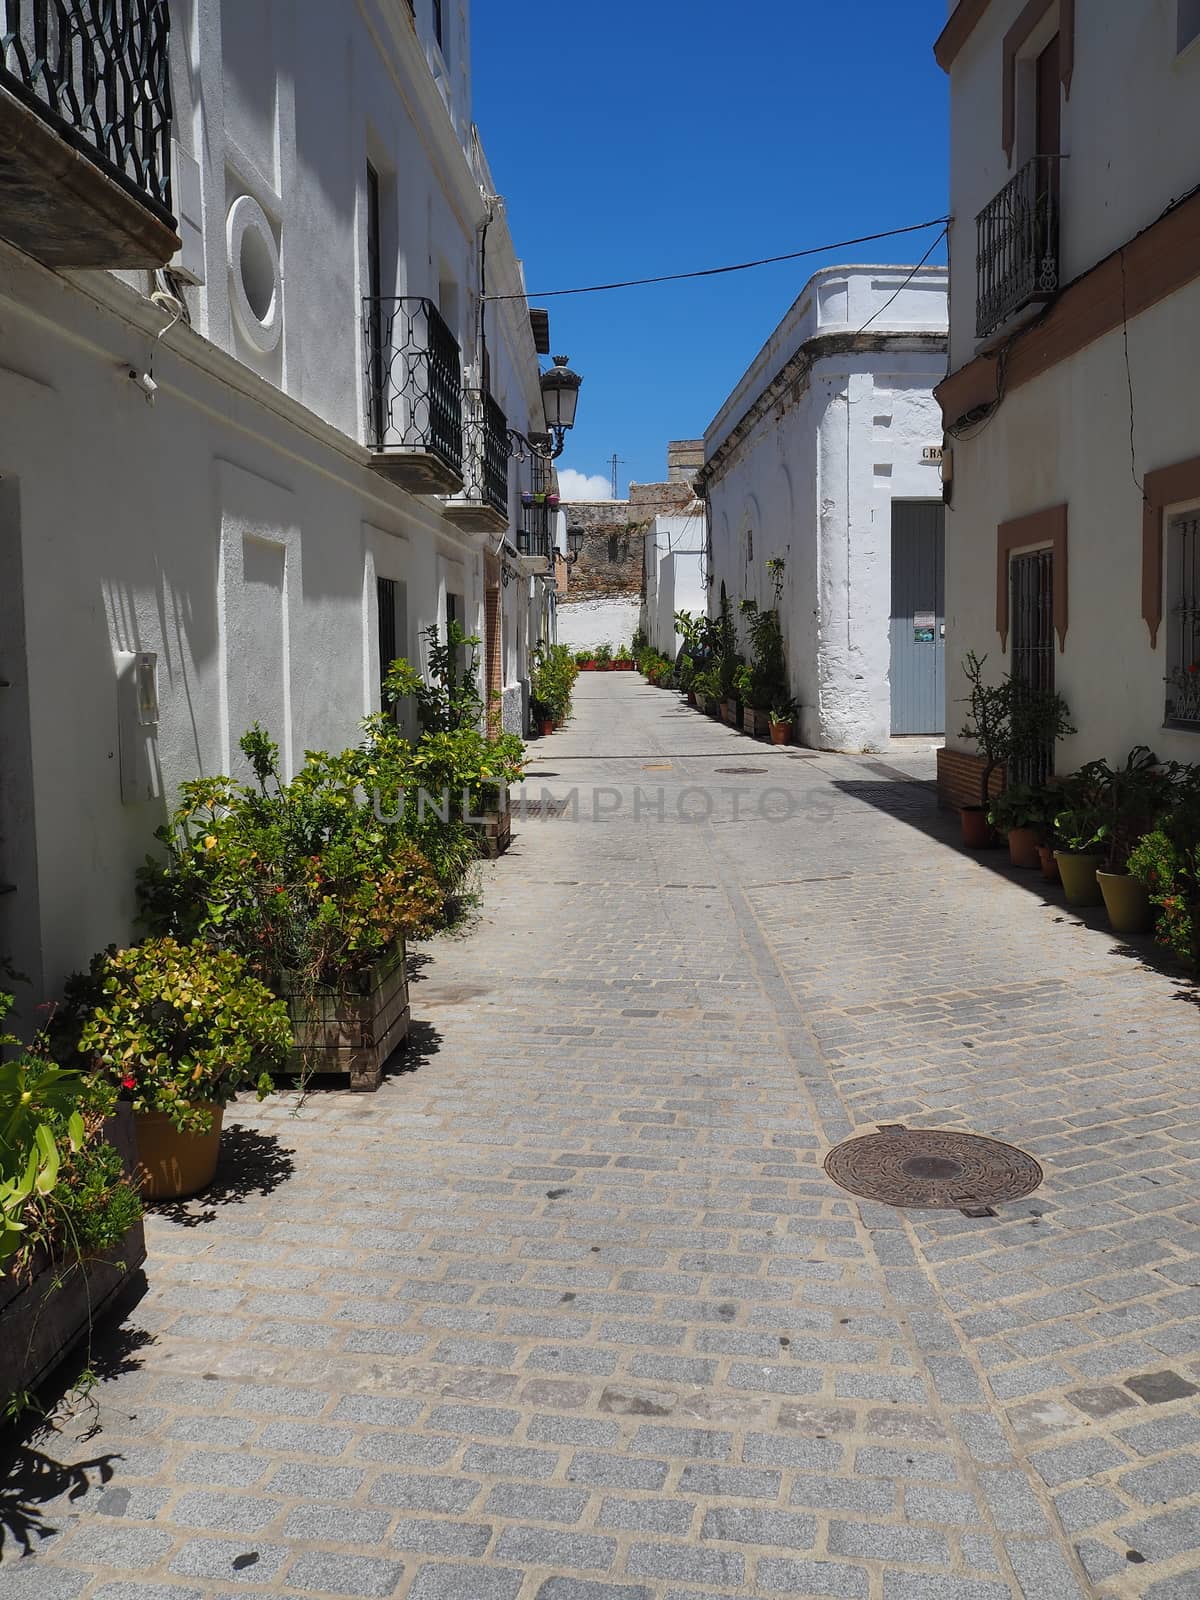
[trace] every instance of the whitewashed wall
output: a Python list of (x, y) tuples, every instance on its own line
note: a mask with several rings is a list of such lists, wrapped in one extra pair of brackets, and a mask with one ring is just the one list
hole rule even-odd
[[(1062, 149), (1067, 156), (1062, 173), (1062, 282), (1069, 282), (1156, 219), (1171, 201), (1189, 192), (1197, 184), (1196, 143), (1197, 107), (1200, 102), (1200, 46), (1177, 55), (1177, 0), (1090, 0), (1076, 5), (1075, 65), (1068, 94), (1062, 100)], [(1025, 0), (991, 0), (953, 64), (951, 79), (951, 212), (950, 257), (956, 275), (951, 314), (951, 366), (959, 367), (975, 352), (975, 218), (1033, 151), (1019, 138), (1011, 167), (1002, 147), (1002, 42), (1025, 5)], [(1044, 45), (1059, 25), (1055, 4), (1029, 40), (1029, 53)], [(1018, 81), (1018, 97), (1030, 87), (1024, 75)]]
[[(488, 210), (490, 286), (519, 293), (522, 277), (502, 211), (483, 199), (492, 182), (470, 129), (466, 4), (448, 3), (448, 58), (431, 63), (429, 0), (418, 0), (415, 33), (406, 6), (379, 0), (314, 7), (250, 0), (175, 0), (174, 65), (182, 166), (195, 159), (184, 250), (192, 324), (169, 329), (146, 274), (54, 274), (0, 245), (0, 574), (0, 673), (14, 684), (0, 700), (0, 863), (18, 892), (0, 897), (0, 949), (29, 974), (35, 1002), (104, 945), (133, 933), (134, 872), (183, 779), (238, 767), (237, 738), (255, 716), (266, 721), (291, 771), (309, 748), (338, 748), (354, 740), (361, 716), (379, 704), (375, 576), (399, 579), (407, 594), (403, 650), (423, 662), (422, 628), (446, 617), (446, 594), (461, 596), (468, 626), (483, 631), (483, 545), (448, 523), (436, 498), (410, 496), (371, 471), (364, 441), (361, 297), (365, 290), (365, 173), (368, 157), (393, 186), (395, 206), (383, 239), (389, 291), (440, 298), (476, 371), (479, 226)], [(149, 750), (153, 798), (121, 798), (115, 655), (123, 650), (157, 653), (160, 720)], [(487, 316), (493, 390), (516, 428), (542, 427), (536, 357), (527, 320), (513, 306)], [(268, 246), (261, 326), (249, 329), (227, 252), (229, 211), (246, 195), (263, 211), (280, 264), (273, 280)], [(521, 692), (530, 630), (516, 599), (535, 600), (525, 582), (512, 590), (505, 683)], [(127, 374), (152, 368), (159, 392), (150, 406)]]
[(811, 371), (748, 429), (709, 486), (714, 559), (708, 611), (715, 616), (724, 582), (743, 644), (746, 633), (738, 602), (751, 598), (763, 609), (775, 603), (767, 559), (784, 559), (784, 584), (780, 607), (792, 694), (801, 703), (800, 734), (803, 742), (825, 749), (885, 749), (890, 736), (891, 505), (894, 499), (941, 499), (937, 469), (922, 460), (922, 450), (941, 441), (941, 414), (931, 390), (945, 372), (945, 357), (935, 349), (905, 350), (905, 335), (945, 332), (946, 278), (943, 269), (926, 269), (905, 289), (906, 267), (830, 268), (814, 276), (705, 434), (706, 460), (710, 461), (800, 346), (825, 334), (852, 334), (901, 290), (870, 328), (884, 337), (885, 349), (822, 354), (818, 343)]
[(639, 623), (640, 602), (638, 597), (624, 597), (570, 602), (560, 600), (557, 609), (557, 640), (575, 651), (608, 642), (614, 649), (623, 644), (629, 647)]
[(658, 517), (646, 534), (646, 593), (640, 622), (652, 647), (674, 660), (684, 640), (676, 630), (674, 617), (681, 610), (704, 616), (708, 611), (708, 589), (706, 574), (705, 525), (703, 514), (692, 517)]
[[(947, 517), (947, 662), (948, 730), (961, 727), (961, 659), (967, 648), (988, 654), (997, 677), (1008, 666), (995, 625), (996, 545), (998, 523), (1059, 504), (1068, 503), (1068, 623), (1065, 648), (1055, 659), (1056, 685), (1066, 698), (1078, 733), (1059, 747), (1060, 771), (1101, 755), (1120, 760), (1135, 743), (1146, 742), (1164, 759), (1200, 760), (1200, 740), (1194, 732), (1163, 727), (1166, 620), (1153, 650), (1141, 612), (1142, 498), (1131, 471), (1129, 413), (1122, 331), (1118, 329), (1032, 382), (1012, 391), (986, 428), (970, 441), (956, 441), (953, 503)], [(1137, 475), (1200, 455), (1200, 433), (1191, 396), (1193, 351), (1200, 348), (1200, 282), (1195, 282), (1129, 323), (1130, 359), (1137, 389)]]

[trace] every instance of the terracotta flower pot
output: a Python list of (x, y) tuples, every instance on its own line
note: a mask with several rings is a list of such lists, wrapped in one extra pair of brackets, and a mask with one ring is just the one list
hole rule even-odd
[(688, 689), (687, 694), (687, 702), (690, 707), (696, 707), (697, 703), (696, 695), (694, 691)]
[(792, 743), (793, 725), (790, 721), (784, 722), (779, 722), (772, 720), (769, 725), (770, 742), (775, 745), (786, 745)]
[(1054, 854), (1057, 862), (1064, 891), (1068, 904), (1079, 906), (1099, 905), (1102, 897), (1096, 874), (1104, 858), (1096, 854), (1087, 854), (1056, 850)]
[(987, 812), (982, 806), (962, 806), (960, 810), (960, 822), (962, 833), (962, 842), (968, 849), (985, 849), (992, 843), (992, 830), (988, 821)]
[(134, 1115), (139, 1165), (142, 1175), (142, 1194), (149, 1199), (178, 1199), (196, 1194), (212, 1181), (217, 1167), (224, 1108), (205, 1103), (202, 1108), (212, 1112), (211, 1128), (205, 1132), (179, 1132), (166, 1113), (146, 1112)]
[(539, 720), (539, 730), (542, 736), (549, 736), (554, 730), (554, 722), (552, 718), (543, 718)]
[(1139, 880), (1126, 873), (1114, 873), (1097, 870), (1096, 877), (1113, 931), (1122, 934), (1139, 934), (1149, 932), (1154, 923), (1154, 911), (1145, 888)]
[(1040, 865), (1036, 830), (1029, 827), (1009, 829), (1008, 836), (1008, 844), (1010, 859), (1013, 866), (1037, 870)]
[(1055, 854), (1051, 846), (1039, 844), (1037, 848), (1042, 877), (1046, 882), (1057, 883), (1061, 881)]

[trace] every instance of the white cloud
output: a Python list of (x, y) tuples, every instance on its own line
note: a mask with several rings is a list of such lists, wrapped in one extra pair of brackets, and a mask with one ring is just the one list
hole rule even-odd
[(581, 473), (571, 468), (559, 470), (558, 475), (560, 496), (565, 501), (584, 501), (607, 500), (612, 498), (610, 479), (606, 475)]

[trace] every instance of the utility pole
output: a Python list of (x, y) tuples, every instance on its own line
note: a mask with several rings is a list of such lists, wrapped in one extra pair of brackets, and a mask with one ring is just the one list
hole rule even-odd
[(618, 490), (618, 465), (624, 464), (624, 460), (614, 453), (610, 460), (611, 476), (611, 489), (612, 499), (616, 501), (619, 497)]

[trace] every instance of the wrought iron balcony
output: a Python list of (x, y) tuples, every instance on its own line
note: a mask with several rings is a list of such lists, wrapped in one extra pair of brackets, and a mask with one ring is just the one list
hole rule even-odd
[(1052, 298), (1059, 288), (1059, 208), (1060, 156), (1036, 156), (1024, 165), (977, 217), (977, 338), (986, 338), (1018, 311)]
[(523, 556), (549, 558), (551, 553), (550, 510), (544, 501), (551, 478), (548, 464), (539, 456), (534, 455), (529, 458), (530, 479), (528, 497), (536, 497), (533, 504), (521, 506), (516, 541), (518, 552)]
[(146, 268), (165, 265), (180, 246), (171, 207), (170, 178), (171, 95), (168, 58), (169, 12), (167, 0), (2, 0), (0, 14), (0, 236), (50, 267)]
[(503, 410), (486, 389), (468, 389), (463, 392), (463, 438), (464, 452), (462, 493), (445, 503), (444, 515), (457, 526), (470, 531), (501, 531), (509, 526), (508, 464), (509, 460), (507, 423)]
[(366, 356), (367, 436), (375, 468), (414, 493), (445, 495), (456, 492), (463, 484), (463, 430), (460, 350), (454, 338), (432, 301), (417, 297), (364, 298), (364, 332)]

